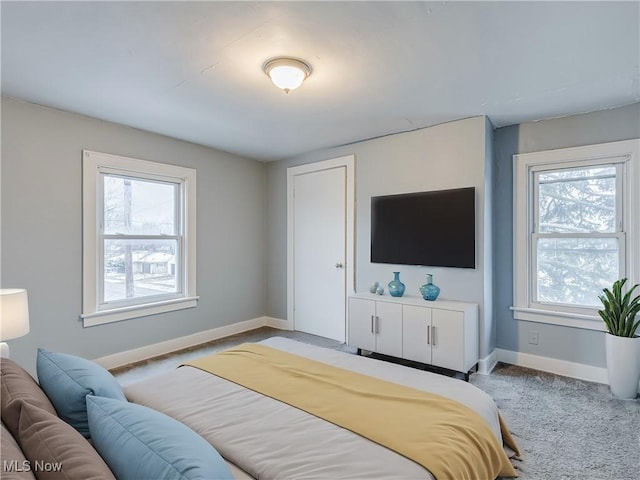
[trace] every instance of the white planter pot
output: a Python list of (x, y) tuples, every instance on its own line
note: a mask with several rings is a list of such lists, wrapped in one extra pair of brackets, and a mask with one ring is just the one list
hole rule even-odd
[(608, 375), (610, 388), (613, 395), (619, 398), (626, 399), (633, 399), (637, 397), (640, 378), (640, 337), (620, 337), (606, 333), (606, 358)]

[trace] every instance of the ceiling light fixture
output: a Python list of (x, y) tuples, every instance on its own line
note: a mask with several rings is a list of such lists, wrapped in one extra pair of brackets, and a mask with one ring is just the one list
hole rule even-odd
[(286, 94), (299, 87), (307, 77), (311, 74), (312, 70), (310, 65), (303, 61), (295, 58), (285, 57), (279, 57), (268, 60), (263, 66), (263, 70), (277, 87), (282, 89)]

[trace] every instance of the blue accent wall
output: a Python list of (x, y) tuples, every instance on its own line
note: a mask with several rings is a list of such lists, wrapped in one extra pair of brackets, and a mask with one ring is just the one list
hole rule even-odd
[[(580, 329), (515, 320), (509, 308), (513, 303), (513, 155), (517, 154), (627, 140), (640, 137), (640, 103), (615, 109), (499, 128), (494, 131), (494, 170), (493, 174), (494, 226), (493, 251), (497, 253), (493, 257), (494, 275), (494, 307), (496, 323), (496, 348), (532, 354), (599, 367), (605, 367), (604, 333)], [(528, 345), (527, 336), (530, 331), (538, 332), (539, 339), (538, 345)]]

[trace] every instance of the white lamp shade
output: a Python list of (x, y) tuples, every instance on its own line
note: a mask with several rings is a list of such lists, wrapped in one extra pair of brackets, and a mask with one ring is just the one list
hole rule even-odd
[(311, 73), (311, 67), (306, 63), (300, 60), (292, 58), (276, 58), (267, 62), (263, 67), (265, 72), (276, 86), (287, 93), (301, 86), (303, 82)]
[(27, 291), (24, 289), (0, 289), (0, 341), (10, 340), (25, 335), (29, 332), (29, 323), (28, 300)]

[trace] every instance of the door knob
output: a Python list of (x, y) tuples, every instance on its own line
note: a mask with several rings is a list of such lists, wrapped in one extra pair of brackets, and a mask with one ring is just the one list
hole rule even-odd
[(339, 262), (335, 264), (335, 268), (340, 269), (344, 268), (344, 267), (343, 263)]

